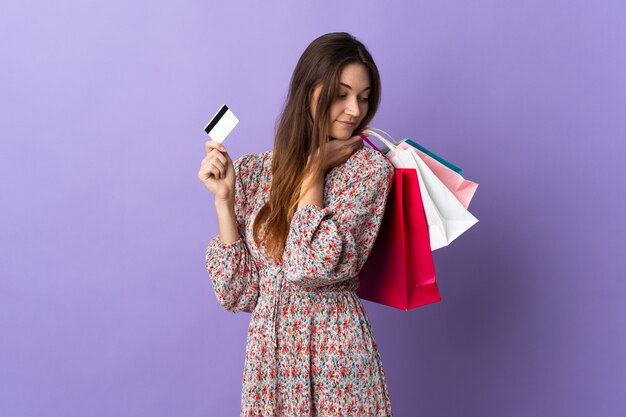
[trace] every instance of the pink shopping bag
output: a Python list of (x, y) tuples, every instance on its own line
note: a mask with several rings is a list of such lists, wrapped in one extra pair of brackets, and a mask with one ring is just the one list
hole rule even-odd
[[(412, 146), (412, 148), (438, 178), (453, 194), (463, 205), (467, 210), (479, 184), (468, 180), (464, 179), (462, 175), (447, 167), (438, 161), (422, 151)], [(405, 149), (411, 146), (409, 143), (403, 141), (398, 144), (400, 148)]]

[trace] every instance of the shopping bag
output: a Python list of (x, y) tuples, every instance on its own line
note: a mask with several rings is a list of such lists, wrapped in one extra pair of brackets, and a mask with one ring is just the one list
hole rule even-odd
[[(476, 191), (478, 184), (467, 180), (462, 177), (462, 169), (456, 166), (409, 138), (406, 138), (394, 144), (405, 149), (409, 146), (413, 147), (420, 157), (433, 172), (466, 208), (468, 208), (472, 198)], [(380, 129), (369, 127), (370, 130), (385, 134), (390, 138), (388, 133)], [(387, 147), (382, 149), (385, 154), (391, 150)]]
[[(426, 220), (422, 205), (417, 170), (396, 168), (393, 182), (379, 231), (375, 242), (369, 256), (359, 274), (359, 286), (356, 293), (362, 299), (404, 310), (406, 310), (441, 301), (439, 290), (436, 281), (434, 264)], [(360, 136), (374, 148), (378, 149), (362, 133)]]
[[(465, 179), (460, 173), (449, 168), (432, 157), (411, 145), (413, 149), (435, 175), (454, 195), (467, 210), (479, 184)], [(404, 149), (408, 148), (412, 141), (408, 140), (403, 140), (397, 145)]]
[(448, 245), (466, 231), (478, 221), (429, 168), (412, 147), (400, 147), (373, 131), (368, 129), (362, 133), (376, 136), (391, 150), (385, 155), (396, 168), (412, 168), (416, 170), (419, 183), (423, 206), (428, 226), (431, 247), (433, 251)]
[[(406, 143), (423, 153), (429, 156), (439, 162), (453, 171), (457, 172), (458, 174), (462, 175), (462, 169), (458, 167), (427, 149), (423, 146), (412, 140), (408, 138), (406, 138), (396, 143), (392, 139), (392, 143), (396, 146), (402, 143)], [(368, 130), (381, 132), (389, 136), (391, 136), (388, 133), (380, 129), (369, 127)], [(386, 155), (390, 150), (387, 146), (384, 146), (379, 149)]]
[(405, 142), (418, 150), (422, 153), (427, 155), (445, 166), (461, 175), (462, 175), (462, 169), (456, 166), (432, 152), (416, 142), (410, 139), (406, 138), (400, 141)]

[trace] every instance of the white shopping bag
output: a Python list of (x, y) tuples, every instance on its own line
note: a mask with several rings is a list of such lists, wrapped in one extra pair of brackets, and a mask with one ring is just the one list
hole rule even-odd
[(433, 251), (449, 244), (472, 226), (479, 222), (431, 170), (412, 147), (400, 147), (370, 129), (363, 130), (363, 134), (376, 136), (390, 149), (386, 156), (396, 168), (412, 168), (416, 169), (425, 213), (428, 225), (431, 247)]
[(469, 208), (469, 205), (474, 195), (479, 184), (475, 182), (467, 180), (460, 174), (429, 155), (421, 150), (411, 145), (408, 139), (403, 139), (395, 145), (405, 148), (408, 147), (413, 147), (414, 151), (428, 167), (437, 177), (455, 196), (463, 205), (465, 208)]

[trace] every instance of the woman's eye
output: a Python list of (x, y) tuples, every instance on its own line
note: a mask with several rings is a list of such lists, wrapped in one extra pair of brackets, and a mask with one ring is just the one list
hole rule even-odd
[[(361, 98), (361, 101), (364, 102), (368, 102), (369, 98), (365, 97), (367, 98)], [(348, 96), (344, 94), (345, 95), (339, 95), (338, 97), (342, 99), (346, 98)]]

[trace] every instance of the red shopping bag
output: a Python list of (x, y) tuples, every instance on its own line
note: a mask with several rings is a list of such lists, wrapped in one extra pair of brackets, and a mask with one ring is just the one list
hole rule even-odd
[[(441, 301), (440, 295), (436, 281), (435, 271), (427, 223), (423, 206), (416, 170), (409, 168), (396, 168), (392, 186), (383, 218), (377, 238), (367, 260), (359, 273), (359, 286), (356, 293), (360, 298), (399, 309), (406, 310)], [(377, 149), (369, 140), (362, 136), (371, 146)]]

